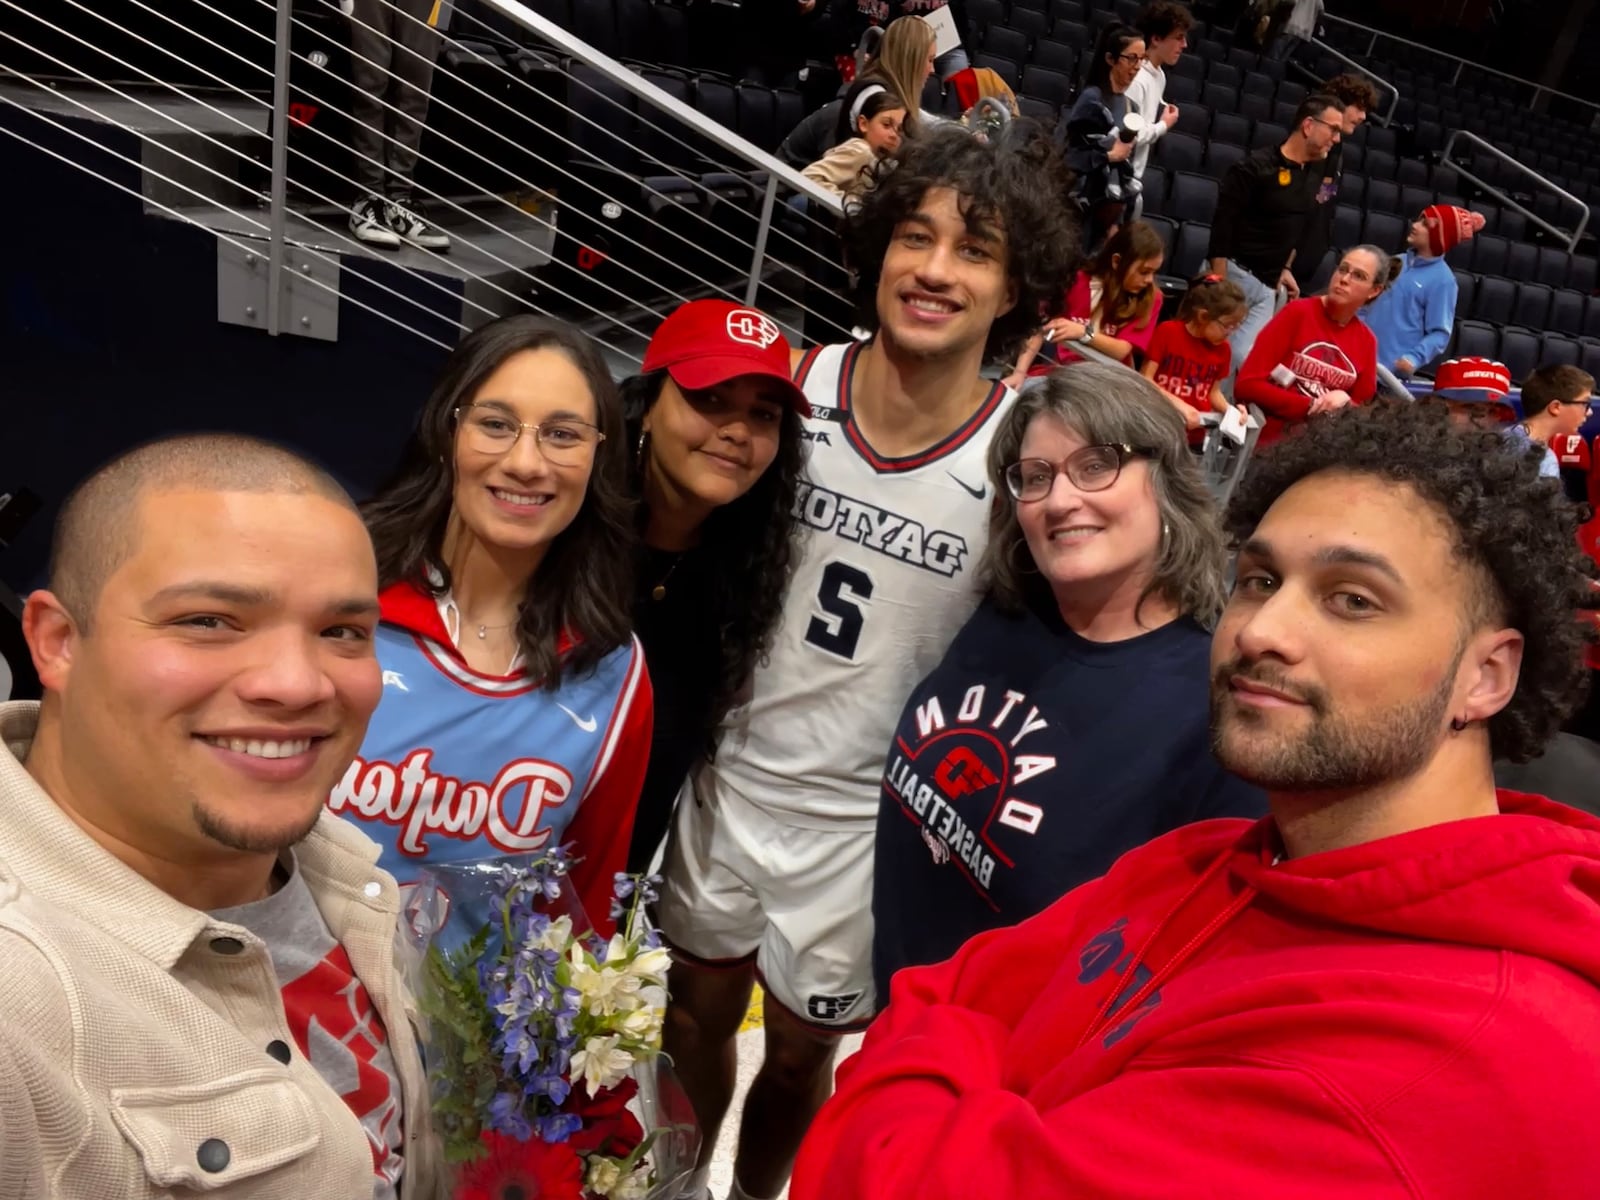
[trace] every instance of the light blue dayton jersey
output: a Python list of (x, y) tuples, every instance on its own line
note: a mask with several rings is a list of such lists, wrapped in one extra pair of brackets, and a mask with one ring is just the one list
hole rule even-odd
[(814, 411), (803, 423), (809, 447), (807, 478), (797, 497), (797, 562), (770, 660), (755, 671), (749, 703), (733, 713), (716, 759), (708, 768), (718, 783), (791, 824), (828, 829), (851, 824), (870, 829), (875, 823), (885, 756), (905, 698), (936, 665), (977, 604), (976, 571), (987, 543), (989, 515), (994, 498), (985, 473), (989, 444), (1014, 395), (997, 382), (970, 418), (942, 442), (914, 456), (892, 459), (876, 453), (853, 421), (850, 378), (862, 344), (828, 346), (810, 352), (795, 374)]
[(381, 847), (380, 864), (403, 885), (416, 881), (421, 864), (469, 862), (575, 843), (574, 887), (591, 919), (606, 928), (613, 874), (623, 868), (650, 746), (652, 698), (642, 650), (634, 638), (605, 657), (591, 674), (567, 676), (553, 693), (522, 671), (495, 677), (472, 671), (453, 646), (432, 597), (405, 583), (385, 589), (376, 646), (385, 688), (359, 754), (329, 798), (328, 809), (358, 824)]

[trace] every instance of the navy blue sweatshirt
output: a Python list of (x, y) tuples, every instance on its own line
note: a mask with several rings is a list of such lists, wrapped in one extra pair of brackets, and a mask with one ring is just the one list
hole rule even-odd
[(1210, 752), (1208, 727), (1209, 633), (1187, 617), (1121, 643), (1091, 643), (1067, 629), (1058, 614), (1007, 616), (985, 600), (905, 707), (886, 765), (877, 826), (874, 891), (874, 974), (880, 1006), (887, 1001), (889, 977), (902, 967), (943, 961), (976, 933), (1031, 918), (1077, 885), (1104, 874), (1120, 855), (1185, 823), (1218, 816), (1259, 817), (1266, 809), (1265, 795), (1225, 772)]

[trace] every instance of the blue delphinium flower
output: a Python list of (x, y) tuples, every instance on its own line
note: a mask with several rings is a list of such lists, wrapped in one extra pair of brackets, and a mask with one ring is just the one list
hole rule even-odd
[(558, 1112), (535, 1117), (534, 1125), (541, 1139), (548, 1143), (563, 1143), (582, 1128), (582, 1119), (575, 1114)]
[(526, 1118), (523, 1108), (523, 1097), (517, 1094), (501, 1092), (495, 1095), (488, 1106), (486, 1123), (490, 1129), (510, 1137), (525, 1141), (532, 1136), (533, 1126)]

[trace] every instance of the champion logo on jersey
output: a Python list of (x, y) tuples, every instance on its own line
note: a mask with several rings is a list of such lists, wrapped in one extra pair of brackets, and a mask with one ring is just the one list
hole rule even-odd
[(726, 320), (726, 333), (731, 340), (765, 350), (779, 339), (781, 331), (775, 322), (764, 313), (747, 309), (737, 309), (728, 314)]
[(1357, 382), (1358, 372), (1353, 362), (1341, 348), (1329, 342), (1317, 342), (1292, 353), (1288, 365), (1295, 375), (1300, 390), (1314, 398), (1329, 390), (1349, 390)]
[(1021, 752), (1026, 737), (1049, 726), (1022, 693), (973, 685), (961, 696), (950, 717), (941, 698), (933, 695), (916, 708), (916, 742), (897, 740), (882, 787), (899, 801), (905, 814), (918, 824), (935, 863), (956, 862), (985, 901), (998, 908), (987, 893), (998, 865), (1012, 865), (996, 837), (1004, 828), (1032, 837), (1043, 822), (1045, 809), (1014, 794), (1017, 787), (1056, 768), (1056, 757)]

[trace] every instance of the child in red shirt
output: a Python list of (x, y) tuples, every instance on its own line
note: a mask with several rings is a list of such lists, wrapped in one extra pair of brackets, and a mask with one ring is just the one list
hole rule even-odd
[(1149, 345), (1142, 373), (1157, 385), (1185, 418), (1191, 447), (1202, 442), (1201, 414), (1210, 411), (1226, 414), (1230, 405), (1219, 384), (1229, 375), (1231, 364), (1230, 336), (1242, 322), (1248, 310), (1248, 301), (1239, 285), (1222, 276), (1207, 274), (1192, 281), (1175, 318), (1159, 325)]

